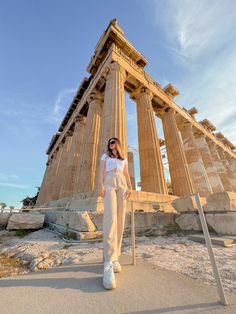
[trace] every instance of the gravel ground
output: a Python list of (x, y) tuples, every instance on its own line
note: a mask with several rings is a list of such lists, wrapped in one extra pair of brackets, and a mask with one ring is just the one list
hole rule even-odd
[[(46, 229), (42, 229), (21, 237), (12, 236), (6, 237), (1, 237), (0, 231), (0, 257), (8, 263), (4, 271), (0, 272), (0, 276), (4, 277), (28, 272), (41, 270), (56, 266), (72, 264), (77, 264), (95, 259), (96, 258), (102, 261), (103, 253), (102, 241), (82, 243), (72, 243), (64, 241), (59, 235)], [(198, 278), (209, 284), (215, 284), (210, 262), (206, 248), (204, 244), (188, 240), (187, 236), (172, 234), (174, 235), (152, 237), (144, 236), (136, 236), (136, 255), (143, 258), (149, 262), (163, 268), (187, 275), (193, 278)], [(224, 288), (231, 292), (236, 292), (236, 246), (224, 247), (213, 245), (215, 255)], [(131, 237), (123, 238), (122, 250), (122, 254), (131, 255)], [(10, 257), (13, 262), (8, 262)]]

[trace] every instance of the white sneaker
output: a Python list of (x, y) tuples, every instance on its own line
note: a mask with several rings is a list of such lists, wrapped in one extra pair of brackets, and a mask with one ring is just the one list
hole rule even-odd
[(119, 261), (113, 261), (113, 269), (115, 273), (121, 272), (122, 269), (120, 264)]
[(111, 289), (116, 288), (116, 284), (114, 272), (113, 267), (113, 263), (111, 262), (104, 262), (103, 280), (103, 284), (106, 289)]

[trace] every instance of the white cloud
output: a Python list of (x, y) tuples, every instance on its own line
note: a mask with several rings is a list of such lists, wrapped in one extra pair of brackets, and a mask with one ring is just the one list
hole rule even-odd
[(0, 186), (10, 187), (14, 188), (27, 189), (31, 188), (31, 186), (22, 184), (18, 184), (7, 182), (0, 182)]
[(9, 173), (0, 173), (0, 180), (16, 179), (19, 177), (15, 174)]
[(197, 1), (191, 0), (171, 0), (163, 1), (153, 0), (156, 18), (154, 20), (157, 27), (164, 31), (167, 43), (176, 57), (185, 64), (189, 65), (189, 61), (193, 61), (204, 56), (209, 52), (215, 51), (230, 40), (234, 39), (234, 32), (232, 26), (235, 26), (236, 10), (236, 2), (232, 0), (221, 1), (223, 0), (201, 0)]
[(206, 118), (212, 121), (221, 132), (232, 141), (236, 143), (236, 107), (235, 103), (236, 95), (236, 38), (235, 34), (236, 24), (236, 2), (232, 0), (220, 1), (222, 0), (201, 0), (197, 1), (191, 0), (173, 0), (161, 1), (153, 0), (155, 16), (153, 17), (154, 25), (162, 34), (165, 47), (174, 62), (174, 67), (171, 71), (178, 73), (174, 77), (174, 83), (180, 91), (180, 96), (176, 97), (176, 102), (181, 106), (189, 108), (193, 106), (197, 107), (199, 112), (196, 118), (200, 120)]
[(55, 123), (61, 122), (62, 118), (63, 118), (64, 114), (69, 107), (70, 105), (72, 100), (71, 95), (75, 93), (77, 89), (73, 88), (65, 88), (59, 92), (57, 96), (51, 112), (48, 117), (44, 118), (48, 121), (51, 122), (57, 122)]

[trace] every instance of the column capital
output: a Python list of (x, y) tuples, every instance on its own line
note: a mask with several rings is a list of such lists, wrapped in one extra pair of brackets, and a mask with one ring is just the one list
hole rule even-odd
[(67, 137), (69, 137), (73, 135), (73, 131), (72, 130), (68, 130), (65, 135), (65, 139)]
[(175, 108), (169, 107), (165, 107), (161, 109), (160, 109), (156, 114), (157, 117), (158, 115), (162, 118), (164, 115), (169, 114), (174, 114), (177, 112), (173, 109)]
[(193, 129), (194, 134), (195, 138), (199, 138), (203, 137), (206, 138), (206, 135), (200, 130), (194, 126)]
[(216, 144), (213, 140), (208, 137), (206, 137), (207, 144), (210, 146), (216, 146)]
[(124, 81), (126, 80), (127, 74), (126, 70), (116, 61), (115, 61), (113, 62), (112, 62), (105, 67), (105, 74), (106, 72), (108, 76), (115, 72), (120, 72), (120, 73), (123, 77)]
[(85, 124), (86, 120), (86, 118), (83, 114), (79, 113), (74, 117), (74, 121), (75, 123), (80, 122)]
[(182, 121), (178, 123), (178, 129), (180, 130), (188, 127), (189, 129), (189, 126), (192, 130), (193, 126), (192, 123), (187, 120), (184, 120), (182, 123)]
[(101, 103), (103, 102), (104, 98), (101, 92), (96, 91), (98, 90), (93, 90), (86, 99), (89, 104), (94, 101)]
[(130, 98), (132, 99), (136, 99), (136, 100), (140, 98), (142, 95), (146, 95), (149, 96), (149, 97), (151, 101), (154, 95), (153, 92), (149, 89), (143, 86), (142, 86), (138, 88), (131, 93)]

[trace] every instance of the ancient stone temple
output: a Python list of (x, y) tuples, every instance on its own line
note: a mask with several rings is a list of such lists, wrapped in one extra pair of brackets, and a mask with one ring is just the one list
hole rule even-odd
[[(141, 203), (143, 210), (148, 210), (153, 202), (162, 202), (174, 199), (179, 196), (187, 196), (199, 191), (201, 197), (206, 197), (215, 192), (236, 191), (236, 159), (235, 146), (223, 134), (215, 132), (216, 128), (207, 118), (202, 121), (196, 121), (195, 116), (198, 110), (194, 107), (188, 110), (176, 104), (175, 97), (180, 93), (171, 83), (162, 88), (145, 70), (148, 61), (126, 38), (124, 32), (120, 27), (116, 20), (112, 20), (100, 38), (95, 48), (94, 53), (88, 65), (87, 70), (90, 75), (82, 81), (67, 112), (56, 133), (52, 138), (47, 151), (48, 158), (46, 168), (37, 202), (36, 207), (64, 207), (68, 210), (84, 211), (82, 210), (97, 211), (103, 210), (102, 198), (98, 196), (98, 168), (101, 154), (106, 150), (107, 142), (110, 137), (115, 136), (120, 139), (129, 163), (129, 171), (133, 187), (130, 199)], [(138, 146), (140, 165), (140, 181), (141, 191), (136, 190), (135, 185), (133, 152), (127, 150), (127, 140), (125, 92), (129, 94), (131, 99), (136, 103), (138, 136)], [(161, 141), (158, 135), (155, 122), (156, 117), (161, 120), (164, 134), (164, 144), (166, 148), (171, 181), (172, 195), (168, 193), (168, 189), (163, 167), (162, 156), (160, 150)]]

